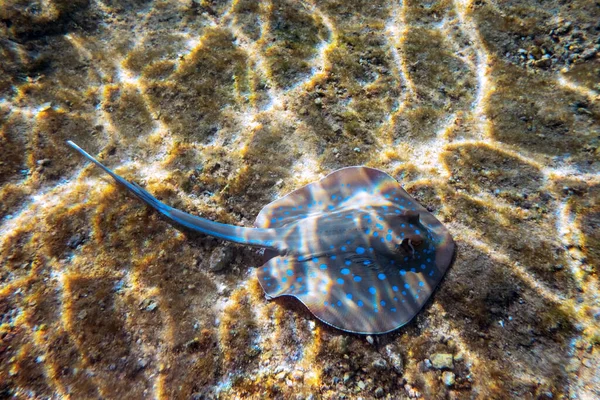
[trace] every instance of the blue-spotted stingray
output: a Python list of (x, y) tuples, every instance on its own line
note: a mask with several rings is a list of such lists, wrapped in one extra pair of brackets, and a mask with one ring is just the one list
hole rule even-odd
[(187, 228), (228, 241), (265, 248), (268, 261), (257, 270), (259, 282), (269, 299), (290, 295), (301, 301), (313, 315), (325, 323), (344, 331), (363, 334), (380, 334), (394, 330), (408, 323), (425, 304), (449, 267), (454, 251), (454, 242), (448, 230), (429, 212), (415, 200), (390, 176), (379, 170), (366, 167), (349, 167), (336, 170), (322, 179), (294, 191), (265, 206), (258, 215), (254, 228), (229, 225), (212, 221), (180, 211), (163, 203), (137, 184), (128, 181), (116, 174), (69, 140), (69, 145), (114, 178), (119, 183), (171, 221)]

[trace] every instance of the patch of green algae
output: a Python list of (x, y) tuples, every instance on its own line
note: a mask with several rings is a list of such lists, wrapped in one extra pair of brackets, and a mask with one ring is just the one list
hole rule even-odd
[[(0, 380), (0, 397), (146, 398), (526, 398), (599, 397), (600, 385), (592, 367), (600, 361), (600, 305), (594, 297), (600, 259), (598, 170), (599, 133), (597, 32), (598, 8), (590, 2), (530, 2), (374, 1), (278, 2), (222, 1), (53, 1), (43, 2), (0, 1)], [(293, 299), (266, 301), (257, 280), (248, 270), (264, 262), (256, 250), (175, 229), (63, 145), (70, 138), (128, 179), (136, 180), (167, 204), (223, 222), (249, 226), (264, 204), (341, 166), (364, 164), (385, 170), (447, 225), (457, 242), (456, 260), (431, 301), (413, 322), (393, 333), (368, 340), (323, 325)], [(451, 372), (430, 368), (429, 361), (436, 352), (454, 357)], [(454, 373), (454, 383), (444, 384), (442, 372)], [(230, 261), (217, 267), (215, 254)]]

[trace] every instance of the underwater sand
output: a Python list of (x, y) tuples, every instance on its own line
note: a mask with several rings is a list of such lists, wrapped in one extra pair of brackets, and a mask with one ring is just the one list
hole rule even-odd
[[(184, 398), (435, 398), (595, 399), (600, 397), (600, 60), (600, 6), (595, 1), (268, 1), (0, 0), (0, 398)], [(369, 338), (348, 334), (323, 325), (294, 301), (266, 301), (253, 270), (263, 262), (258, 250), (176, 230), (65, 145), (70, 138), (123, 176), (138, 182), (169, 205), (222, 222), (250, 226), (263, 205), (336, 169), (352, 165), (366, 165), (387, 171), (449, 228), (457, 244), (456, 260), (430, 302), (411, 323), (391, 334)]]

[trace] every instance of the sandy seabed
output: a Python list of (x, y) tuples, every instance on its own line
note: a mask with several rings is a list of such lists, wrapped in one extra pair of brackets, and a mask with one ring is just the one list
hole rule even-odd
[[(600, 251), (600, 4), (590, 0), (550, 1), (268, 1), (0, 0), (0, 398), (282, 398), (591, 399), (600, 398), (600, 306), (598, 278)], [(457, 244), (456, 260), (430, 302), (412, 323), (391, 334), (371, 338), (343, 333), (321, 323), (294, 301), (266, 301), (253, 270), (263, 262), (258, 250), (176, 230), (65, 146), (67, 138), (75, 141), (122, 175), (139, 183), (169, 205), (222, 222), (250, 226), (263, 205), (336, 169), (351, 165), (366, 165), (387, 171), (449, 228)]]

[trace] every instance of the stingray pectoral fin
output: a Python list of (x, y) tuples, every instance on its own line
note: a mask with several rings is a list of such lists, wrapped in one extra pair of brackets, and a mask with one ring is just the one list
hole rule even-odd
[(141, 200), (158, 211), (173, 222), (189, 229), (226, 240), (249, 245), (264, 247), (272, 247), (274, 244), (275, 232), (270, 229), (255, 229), (242, 227), (219, 223), (186, 213), (169, 206), (156, 198), (136, 183), (128, 181), (104, 165), (73, 142), (69, 140), (67, 144), (96, 165), (108, 174), (120, 184)]
[(315, 317), (327, 324), (345, 331), (364, 334), (380, 334), (394, 330), (408, 323), (417, 313), (429, 296), (425, 292), (421, 297), (412, 295), (404, 286), (408, 285), (418, 289), (418, 282), (422, 279), (419, 273), (400, 274), (398, 270), (385, 275), (380, 265), (370, 265), (367, 269), (363, 261), (359, 263), (344, 257), (303, 257), (279, 256), (271, 259), (257, 270), (258, 280), (270, 299), (282, 296), (293, 296), (302, 302)]

